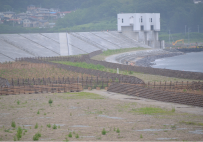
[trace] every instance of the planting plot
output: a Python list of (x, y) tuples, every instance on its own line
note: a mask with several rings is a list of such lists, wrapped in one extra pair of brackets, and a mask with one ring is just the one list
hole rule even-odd
[(46, 64), (40, 64), (24, 62), (15, 62), (13, 63), (1, 64), (0, 67), (0, 77), (4, 78), (10, 81), (13, 78), (15, 80), (19, 78), (21, 79), (22, 78), (26, 79), (29, 78), (31, 79), (36, 78), (34, 79), (43, 78), (56, 78), (61, 77), (59, 78), (68, 77), (73, 77), (75, 78), (84, 76), (83, 77), (91, 76), (89, 75), (68, 71), (63, 69), (57, 68), (53, 66)]
[(203, 140), (202, 131), (203, 133), (203, 116), (177, 112), (172, 108), (168, 110), (136, 102), (130, 102), (127, 100), (117, 100), (89, 92), (78, 92), (76, 93), (67, 93), (33, 94), (0, 96), (0, 139), (4, 141), (11, 141), (15, 140), (26, 141), (31, 141), (35, 140), (44, 141), (61, 141), (65, 140), (74, 141), (148, 141), (166, 140), (193, 141), (198, 141)]

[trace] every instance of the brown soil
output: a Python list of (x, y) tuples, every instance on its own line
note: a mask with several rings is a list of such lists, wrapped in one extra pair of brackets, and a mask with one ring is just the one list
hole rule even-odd
[[(172, 112), (171, 109), (158, 114), (144, 114), (132, 111), (140, 108), (151, 107), (155, 107), (148, 105), (139, 103), (131, 102), (127, 100), (117, 100), (94, 94), (84, 93), (69, 93), (53, 94), (31, 94), (0, 96), (0, 140), (7, 141), (13, 141), (17, 131), (17, 127), (21, 126), (22, 128), (27, 129), (27, 132), (22, 136), (21, 141), (32, 141), (34, 136), (37, 132), (41, 133), (40, 141), (59, 141), (66, 140), (66, 138), (71, 141), (148, 141), (167, 140), (166, 137), (170, 140), (177, 140), (198, 141), (203, 140), (203, 131), (197, 131), (201, 134), (195, 134), (191, 131), (203, 130), (203, 116), (193, 114), (189, 114), (177, 112)], [(60, 125), (60, 128), (55, 129), (47, 127), (47, 123), (53, 125), (55, 124)], [(195, 122), (195, 124), (188, 125), (186, 124), (180, 123), (181, 121), (190, 122)], [(13, 120), (16, 124), (16, 128), (14, 129), (10, 126)], [(53, 101), (51, 106), (47, 103), (51, 97)], [(106, 135), (102, 135), (103, 127), (107, 131)], [(68, 137), (69, 132), (72, 132), (73, 138)], [(120, 134), (113, 130), (119, 128)], [(38, 123), (38, 129), (34, 128), (36, 123)], [(76, 134), (80, 135), (78, 139), (75, 138)], [(37, 114), (38, 110), (40, 114)], [(19, 104), (17, 103), (19, 99)], [(144, 129), (149, 129), (145, 131)]]

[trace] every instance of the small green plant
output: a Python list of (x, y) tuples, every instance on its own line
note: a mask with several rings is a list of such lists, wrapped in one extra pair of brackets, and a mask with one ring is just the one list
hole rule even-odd
[(40, 114), (39, 109), (37, 113), (38, 114)]
[(68, 138), (65, 138), (65, 142), (68, 142), (69, 141)]
[(57, 129), (57, 126), (54, 124), (52, 128), (55, 129)]
[(51, 128), (51, 124), (47, 124), (47, 127), (50, 128)]
[(72, 138), (72, 134), (71, 131), (68, 135), (68, 137)]
[(46, 115), (46, 113), (43, 114)]
[(79, 138), (79, 135), (77, 133), (75, 137), (78, 138)]
[(140, 138), (143, 138), (142, 134), (141, 133)]
[(27, 132), (27, 129), (25, 129), (25, 132)]
[(14, 136), (14, 141), (17, 141), (16, 136)]
[(172, 110), (173, 114), (175, 111), (175, 107), (173, 107)]
[(120, 131), (118, 127), (116, 131), (118, 133), (120, 133)]
[(12, 121), (11, 125), (14, 129), (16, 126), (15, 121)]
[(102, 135), (106, 135), (106, 131), (105, 128), (103, 128), (102, 133)]
[(48, 103), (51, 105), (53, 102), (53, 100), (51, 99), (49, 99)]
[(176, 125), (172, 125), (171, 128), (173, 130), (177, 129), (176, 128)]
[(19, 140), (20, 140), (21, 137), (22, 139), (22, 133), (23, 131), (21, 127), (18, 127), (16, 136), (18, 141)]
[(36, 130), (38, 127), (38, 123), (36, 123), (35, 128)]
[(41, 136), (41, 133), (37, 132), (39, 133), (37, 133), (33, 136), (33, 140), (36, 141), (38, 141)]
[(17, 102), (18, 106), (20, 103), (19, 99)]

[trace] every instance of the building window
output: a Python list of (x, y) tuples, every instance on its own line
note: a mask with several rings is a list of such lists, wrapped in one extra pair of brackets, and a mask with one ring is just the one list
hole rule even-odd
[(151, 30), (153, 31), (154, 30), (154, 26), (152, 24), (151, 26)]
[(123, 18), (122, 20), (122, 24), (124, 22)]
[(141, 24), (143, 22), (142, 15), (141, 17)]
[(152, 19), (151, 17), (151, 21), (152, 23)]
[(145, 26), (141, 25), (141, 31), (144, 31), (144, 27)]

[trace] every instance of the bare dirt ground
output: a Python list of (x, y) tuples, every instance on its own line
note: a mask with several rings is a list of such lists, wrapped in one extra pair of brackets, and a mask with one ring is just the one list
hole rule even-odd
[[(173, 141), (177, 140), (180, 141), (186, 140), (187, 141), (203, 141), (203, 115), (198, 113), (194, 114), (190, 113), (190, 111), (186, 111), (187, 107), (183, 110), (174, 107), (171, 105), (167, 105), (164, 108), (164, 103), (157, 103), (153, 105), (154, 101), (145, 101), (140, 103), (138, 98), (133, 100), (127, 99), (131, 97), (126, 96), (122, 97), (115, 94), (109, 94), (105, 91), (98, 91), (95, 90), (91, 91), (87, 91), (78, 93), (42, 94), (26, 94), (18, 95), (0, 96), (0, 140), (5, 141), (13, 141), (18, 129), (19, 125), (23, 130), (21, 141), (33, 141), (33, 137), (38, 131), (41, 135), (38, 141), (61, 141), (65, 140), (74, 141), (159, 141), (164, 141), (168, 140)], [(11, 127), (12, 120), (16, 123), (16, 128)], [(53, 103), (49, 105), (49, 99), (53, 99)], [(103, 129), (105, 129), (106, 133), (105, 135), (101, 134)], [(196, 108), (199, 112), (203, 112), (201, 108)], [(188, 106), (188, 109), (192, 107), (195, 112), (195, 107)], [(54, 123), (57, 127), (57, 129), (53, 129)], [(51, 128), (47, 127), (47, 124), (51, 124)], [(71, 131), (72, 138), (68, 136)], [(34, 129), (37, 122), (38, 128)], [(76, 138), (77, 134), (79, 138)]]

